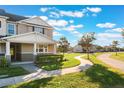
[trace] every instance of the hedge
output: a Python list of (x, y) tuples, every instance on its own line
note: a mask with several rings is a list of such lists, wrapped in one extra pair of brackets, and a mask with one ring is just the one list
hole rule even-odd
[(63, 55), (59, 55), (51, 54), (38, 54), (36, 57), (36, 63), (40, 64), (38, 63), (49, 62), (59, 62), (63, 60)]

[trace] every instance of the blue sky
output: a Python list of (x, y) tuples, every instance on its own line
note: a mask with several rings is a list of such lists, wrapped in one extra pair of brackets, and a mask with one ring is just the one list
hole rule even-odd
[(93, 43), (104, 46), (106, 45), (110, 45), (110, 44), (113, 40), (117, 40), (120, 42), (120, 46), (123, 47), (124, 45), (124, 43), (122, 43), (121, 31), (121, 27), (122, 29), (124, 25), (124, 6), (95, 6), (77, 5), (53, 6), (38, 5), (30, 6), (29, 5), (25, 6), (14, 6), (10, 5), (12, 6), (0, 6), (0, 8), (2, 8), (6, 10), (8, 12), (20, 15), (31, 17), (39, 16), (44, 20), (46, 21), (55, 28), (54, 33), (54, 38), (55, 40), (59, 40), (60, 37), (65, 36), (70, 42), (72, 46), (76, 45), (78, 40), (79, 40), (83, 33), (91, 32), (95, 32), (96, 34), (96, 38), (97, 40)]

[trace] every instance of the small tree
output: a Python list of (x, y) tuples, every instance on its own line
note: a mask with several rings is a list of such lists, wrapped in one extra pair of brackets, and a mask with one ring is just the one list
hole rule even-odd
[(122, 28), (122, 35), (124, 39), (124, 28)]
[(58, 51), (62, 52), (63, 54), (64, 57), (64, 53), (67, 52), (70, 44), (66, 38), (67, 37), (61, 37), (58, 43), (59, 43), (58, 47)]
[(89, 55), (90, 50), (93, 45), (92, 43), (95, 39), (95, 35), (94, 37), (95, 33), (93, 32), (89, 32), (91, 33), (87, 33), (82, 36), (81, 39), (78, 43), (78, 44), (82, 46), (82, 48), (86, 49), (87, 55), (88, 60), (90, 58)]
[(117, 55), (117, 46), (119, 45), (118, 41), (113, 41), (112, 43), (112, 47), (116, 53), (116, 57)]

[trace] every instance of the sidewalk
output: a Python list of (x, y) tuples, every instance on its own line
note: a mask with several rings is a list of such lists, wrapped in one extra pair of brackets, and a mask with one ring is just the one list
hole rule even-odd
[(110, 55), (112, 54), (106, 53), (108, 54), (103, 54), (99, 56), (98, 55), (98, 59), (102, 60), (103, 62), (111, 66), (119, 69), (124, 72), (124, 62), (122, 62), (122, 61), (110, 58)]
[(81, 56), (76, 56), (78, 57), (74, 57), (79, 60), (80, 60), (81, 64), (77, 66), (70, 68), (61, 69), (59, 70), (47, 71), (40, 69), (36, 70), (38, 71), (27, 75), (26, 75), (14, 77), (2, 79), (0, 79), (0, 87), (11, 85), (16, 84), (21, 82), (30, 81), (43, 78), (55, 76), (67, 74), (77, 72), (84, 71), (93, 65), (92, 62), (91, 62), (88, 60), (82, 59)]

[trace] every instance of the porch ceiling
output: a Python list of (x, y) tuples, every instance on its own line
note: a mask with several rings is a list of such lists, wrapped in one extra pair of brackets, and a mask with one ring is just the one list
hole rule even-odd
[(29, 33), (23, 34), (11, 36), (2, 38), (2, 40), (11, 42), (20, 43), (34, 43), (47, 44), (52, 44), (57, 43), (55, 41), (50, 39), (46, 36), (43, 35), (43, 34), (35, 32), (33, 32)]

